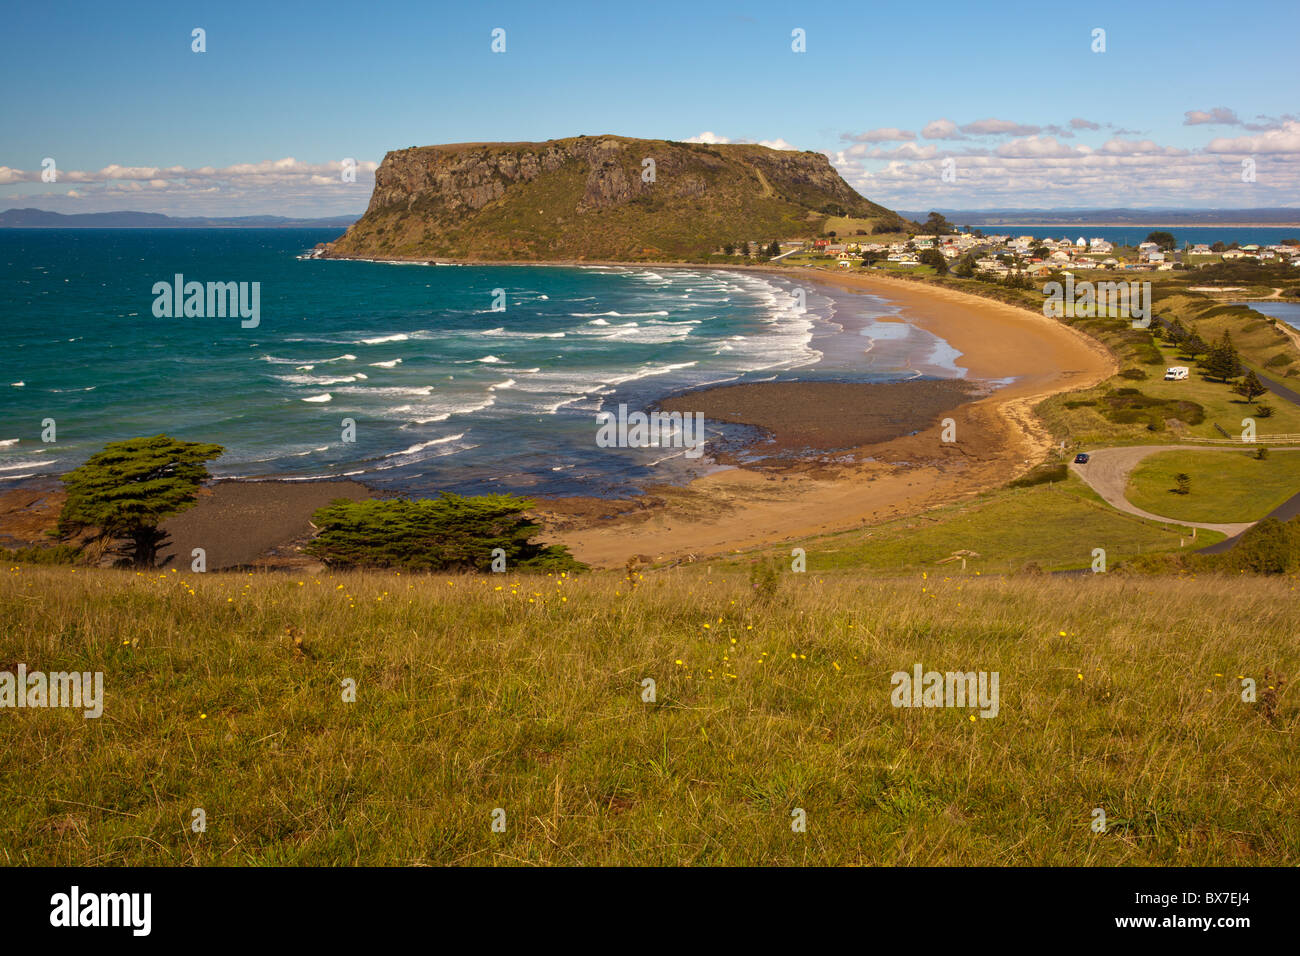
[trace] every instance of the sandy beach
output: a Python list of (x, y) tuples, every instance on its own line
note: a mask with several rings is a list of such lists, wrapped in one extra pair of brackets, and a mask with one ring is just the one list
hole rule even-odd
[[(838, 457), (854, 460), (832, 465), (821, 456), (785, 464), (779, 471), (750, 466), (729, 468), (698, 479), (684, 488), (660, 487), (639, 501), (582, 506), (572, 500), (541, 509), (554, 538), (568, 545), (578, 558), (597, 567), (621, 566), (636, 554), (653, 561), (691, 560), (796, 538), (848, 529), (919, 511), (1002, 485), (1045, 457), (1053, 443), (1033, 413), (1033, 405), (1052, 394), (1088, 387), (1116, 373), (1116, 360), (1102, 344), (1065, 325), (1024, 309), (955, 291), (899, 279), (792, 269), (779, 272), (793, 279), (885, 296), (902, 306), (901, 318), (943, 339), (961, 353), (957, 361), (971, 383), (1015, 380), (986, 396), (954, 404), (941, 415), (928, 408), (930, 423), (916, 433), (854, 447)], [(784, 424), (826, 411), (814, 389), (806, 389), (801, 401), (787, 391)], [(753, 423), (779, 430), (782, 417), (772, 418), (774, 404), (754, 398)], [(869, 404), (880, 385), (849, 385)], [(953, 419), (956, 441), (942, 442), (942, 418)], [(730, 420), (746, 421), (746, 410), (733, 399)], [(672, 404), (677, 410), (693, 410), (689, 396)]]

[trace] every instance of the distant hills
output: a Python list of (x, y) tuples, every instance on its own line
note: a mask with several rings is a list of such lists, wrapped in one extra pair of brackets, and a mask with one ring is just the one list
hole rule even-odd
[(730, 242), (762, 242), (820, 233), (830, 217), (847, 217), (864, 232), (895, 232), (917, 227), (896, 213), (866, 199), (844, 181), (823, 153), (776, 150), (753, 144), (711, 145), (602, 135), (534, 142), (454, 144), (389, 151), (375, 174), (375, 188), (367, 212), (325, 251), (325, 256), (375, 258), (444, 258), (494, 260), (699, 260)]
[[(1264, 208), (1229, 209), (1116, 208), (1090, 209), (1014, 209), (938, 210), (956, 225), (1042, 224), (1047, 225), (1097, 225), (1182, 226), (1227, 224), (1276, 225), (1290, 225), (1300, 223), (1300, 208), (1270, 207)], [(901, 215), (924, 220), (928, 211), (922, 212), (899, 211)]]
[(356, 220), (354, 216), (301, 219), (273, 216), (211, 217), (173, 217), (162, 214), (128, 211), (93, 213), (64, 214), (31, 208), (21, 209), (13, 208), (0, 213), (0, 228), (345, 228)]

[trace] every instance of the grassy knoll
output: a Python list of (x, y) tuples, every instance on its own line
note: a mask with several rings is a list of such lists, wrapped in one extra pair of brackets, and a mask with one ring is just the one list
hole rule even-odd
[[(804, 547), (810, 572), (832, 572), (856, 569), (927, 569), (932, 573), (959, 573), (960, 562), (939, 564), (958, 550), (975, 551), (980, 557), (968, 559), (967, 575), (979, 572), (1017, 572), (1033, 564), (1044, 571), (1090, 567), (1093, 548), (1104, 548), (1111, 563), (1149, 551), (1178, 550), (1182, 536), (1191, 547), (1190, 529), (1160, 526), (1113, 510), (1072, 474), (1066, 481), (1050, 485), (1002, 489), (976, 498), (866, 528), (797, 541), (763, 552), (768, 556), (784, 558), (788, 566), (791, 548)], [(1195, 544), (1197, 548), (1221, 539), (1213, 533), (1201, 532)]]
[[(19, 569), (0, 578), (0, 647), (5, 667), (103, 670), (107, 691), (103, 718), (49, 710), (0, 711), (0, 860), (7, 864), (1271, 864), (1300, 864), (1300, 750), (1293, 746), (1300, 719), (1290, 685), (1270, 693), (1265, 669), (1293, 676), (1300, 665), (1295, 579), (1079, 577), (1026, 579), (783, 575), (773, 598), (759, 601), (744, 578), (699, 566), (646, 574), (633, 590), (621, 573), (568, 578), (430, 577), (374, 573), (311, 577)], [(1000, 711), (988, 720), (968, 708), (894, 709), (890, 674), (921, 662), (927, 669), (999, 672)], [(1257, 678), (1262, 704), (1241, 701), (1239, 675)], [(642, 679), (657, 680), (657, 702), (642, 702)], [(192, 809), (206, 811), (207, 832), (191, 833)], [(343, 679), (357, 680), (356, 703), (340, 700)], [(807, 812), (807, 833), (791, 832), (793, 809)], [(1095, 807), (1106, 811), (1107, 833), (1089, 829)], [(490, 831), (494, 808), (506, 810), (506, 833)]]
[[(1259, 520), (1300, 490), (1300, 450), (1272, 450), (1265, 460), (1257, 460), (1252, 451), (1234, 450), (1215, 451), (1199, 450), (1161, 452), (1142, 461), (1130, 476), (1126, 495), (1131, 504), (1153, 513), (1187, 521), (1238, 522)], [(1176, 477), (1180, 472), (1192, 476), (1188, 494), (1176, 494)]]

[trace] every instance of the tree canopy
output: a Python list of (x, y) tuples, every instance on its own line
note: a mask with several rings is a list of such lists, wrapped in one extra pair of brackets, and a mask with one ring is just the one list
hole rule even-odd
[(195, 504), (198, 486), (209, 477), (205, 463), (220, 456), (224, 450), (220, 445), (182, 441), (162, 434), (111, 443), (62, 479), (68, 494), (59, 519), (59, 531), (67, 536), (92, 527), (104, 538), (130, 540), (130, 556), (137, 566), (153, 566), (159, 546), (167, 536), (158, 527), (163, 521)]
[(582, 567), (563, 546), (535, 544), (529, 540), (541, 527), (522, 515), (534, 503), (512, 495), (495, 494), (467, 497), (444, 492), (439, 498), (427, 500), (394, 499), (357, 501), (338, 500), (314, 513), (313, 522), (321, 532), (304, 550), (334, 567), (394, 568), (418, 571), (491, 571), (496, 548), (504, 553), (504, 570), (574, 570)]

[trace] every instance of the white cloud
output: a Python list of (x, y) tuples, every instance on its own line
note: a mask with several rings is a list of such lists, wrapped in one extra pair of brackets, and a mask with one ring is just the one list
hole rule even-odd
[(705, 131), (688, 138), (683, 142), (716, 145), (739, 144), (755, 144), (778, 150), (798, 150), (798, 147), (779, 137), (772, 139), (757, 140), (750, 138), (741, 138), (735, 139), (720, 135), (710, 131)]
[[(342, 180), (343, 160), (309, 164), (290, 157), (236, 164), (221, 168), (206, 166), (200, 168), (109, 165), (96, 170), (57, 169), (57, 182), (87, 187), (65, 192), (42, 193), (30, 190), (19, 194), (20, 200), (41, 197), (54, 202), (77, 198), (80, 207), (99, 206), (106, 210), (128, 208), (163, 211), (177, 215), (222, 215), (271, 212), (309, 217), (359, 211), (368, 200), (378, 162), (356, 161), (356, 182), (347, 184)], [(41, 169), (23, 170), (0, 166), (0, 183), (41, 184)], [(159, 198), (154, 200), (144, 198), (147, 193)]]
[(1172, 147), (1162, 147), (1149, 139), (1138, 141), (1113, 138), (1104, 143), (1097, 152), (1112, 155), (1131, 155), (1154, 154), (1173, 156), (1185, 154), (1187, 151)]
[(987, 118), (966, 124), (960, 127), (961, 132), (973, 136), (1007, 135), (1020, 136), (1032, 136), (1043, 131), (1041, 126), (1021, 124), (1010, 121), (992, 118)]
[(719, 136), (711, 131), (705, 131), (688, 138), (683, 142), (693, 143), (710, 144), (729, 144), (733, 141), (726, 137)]
[(889, 128), (879, 128), (856, 134), (841, 134), (841, 140), (858, 143), (872, 143), (916, 140), (916, 132), (891, 127)]
[(1089, 150), (1085, 147), (1072, 147), (1059, 143), (1053, 136), (1030, 136), (1025, 138), (1012, 140), (997, 147), (995, 154), (1002, 157), (1067, 157), (1085, 155)]
[[(1210, 149), (1194, 150), (1163, 146), (1149, 139), (1125, 140), (1113, 138), (1101, 148), (1070, 147), (1049, 136), (1033, 136), (1005, 142), (992, 151), (972, 149), (909, 155), (910, 143), (895, 150), (874, 149), (858, 144), (832, 154), (832, 162), (851, 185), (873, 200), (895, 208), (932, 208), (943, 205), (955, 208), (1087, 206), (1300, 206), (1300, 123), (1289, 123), (1287, 128), (1253, 137), (1215, 141)], [(1242, 183), (1240, 157), (1243, 152), (1269, 153), (1269, 159), (1259, 164), (1256, 182)], [(956, 182), (944, 180), (944, 161), (950, 158), (956, 163)]]
[(921, 137), (933, 140), (958, 140), (967, 138), (960, 133), (956, 124), (948, 119), (942, 118), (929, 123), (921, 130)]
[(871, 147), (865, 144), (856, 144), (846, 150), (840, 151), (839, 155), (856, 158), (893, 160), (894, 159), (931, 159), (940, 156), (940, 148), (932, 144), (920, 145), (913, 143), (905, 143), (893, 148)]
[(1300, 121), (1287, 121), (1279, 128), (1257, 135), (1232, 138), (1215, 138), (1206, 147), (1206, 152), (1220, 154), (1293, 154), (1300, 153)]
[(1190, 110), (1185, 112), (1184, 125), (1218, 124), (1223, 125), (1240, 125), (1241, 121), (1233, 110), (1222, 107), (1217, 107), (1208, 111)]

